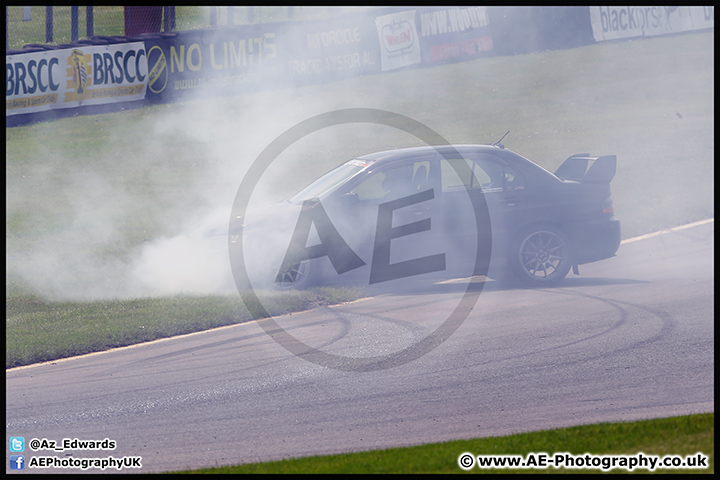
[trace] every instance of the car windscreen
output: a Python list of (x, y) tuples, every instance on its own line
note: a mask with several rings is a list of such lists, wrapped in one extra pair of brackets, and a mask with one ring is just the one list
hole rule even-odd
[(314, 198), (318, 198), (322, 199), (332, 192), (339, 186), (343, 184), (358, 173), (366, 168), (368, 164), (360, 160), (351, 160), (337, 167), (319, 178), (289, 199), (290, 203), (299, 204), (306, 200)]

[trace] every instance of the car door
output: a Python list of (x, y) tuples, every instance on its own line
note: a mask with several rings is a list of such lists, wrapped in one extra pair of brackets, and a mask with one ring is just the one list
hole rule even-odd
[[(441, 187), (443, 227), (449, 243), (462, 254), (452, 265), (461, 269), (475, 255), (478, 239), (476, 233), (491, 230), (493, 256), (501, 256), (505, 254), (503, 248), (507, 243), (508, 235), (522, 223), (525, 210), (527, 206), (524, 178), (514, 169), (501, 159), (491, 154), (483, 154), (471, 155), (465, 154), (463, 158), (444, 158), (440, 161)], [(490, 223), (483, 225), (476, 225), (473, 203), (482, 206), (482, 199), (487, 205)]]
[[(370, 283), (444, 270), (444, 259), (436, 244), (439, 229), (433, 218), (437, 209), (435, 185), (440, 176), (435, 172), (439, 165), (428, 156), (381, 165), (355, 181), (339, 195), (344, 198), (343, 218), (339, 228), (350, 246), (362, 257), (375, 273), (370, 279)], [(384, 267), (391, 273), (385, 276), (377, 273)]]

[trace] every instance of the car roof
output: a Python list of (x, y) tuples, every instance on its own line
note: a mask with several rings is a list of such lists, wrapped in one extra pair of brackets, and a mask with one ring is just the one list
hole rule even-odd
[(539, 179), (543, 177), (546, 181), (563, 182), (544, 168), (519, 154), (507, 149), (503, 145), (467, 144), (456, 144), (454, 145), (426, 146), (402, 148), (372, 153), (358, 157), (354, 160), (364, 163), (368, 167), (368, 171), (393, 162), (422, 157), (431, 157), (439, 155), (452, 155), (458, 153), (462, 155), (493, 154), (512, 166)]
[(451, 154), (456, 152), (461, 154), (497, 152), (499, 150), (504, 150), (502, 147), (494, 145), (479, 145), (463, 144), (461, 145), (451, 145), (429, 146), (413, 147), (396, 149), (377, 152), (357, 157), (357, 159), (369, 164), (377, 162), (391, 162), (410, 158), (434, 155), (444, 155)]

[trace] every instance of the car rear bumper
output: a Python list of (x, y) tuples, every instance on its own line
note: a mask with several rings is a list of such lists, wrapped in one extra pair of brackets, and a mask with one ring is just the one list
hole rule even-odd
[(573, 235), (573, 242), (575, 249), (574, 264), (578, 265), (592, 262), (608, 258), (615, 255), (620, 245), (621, 237), (620, 221), (614, 217), (586, 223), (576, 229)]

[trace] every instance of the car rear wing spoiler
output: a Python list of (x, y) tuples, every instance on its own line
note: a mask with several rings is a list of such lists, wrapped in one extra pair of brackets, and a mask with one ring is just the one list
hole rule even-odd
[(614, 177), (616, 170), (616, 155), (611, 155), (595, 157), (585, 154), (577, 154), (568, 158), (554, 173), (559, 179), (576, 181), (584, 183), (609, 184)]

